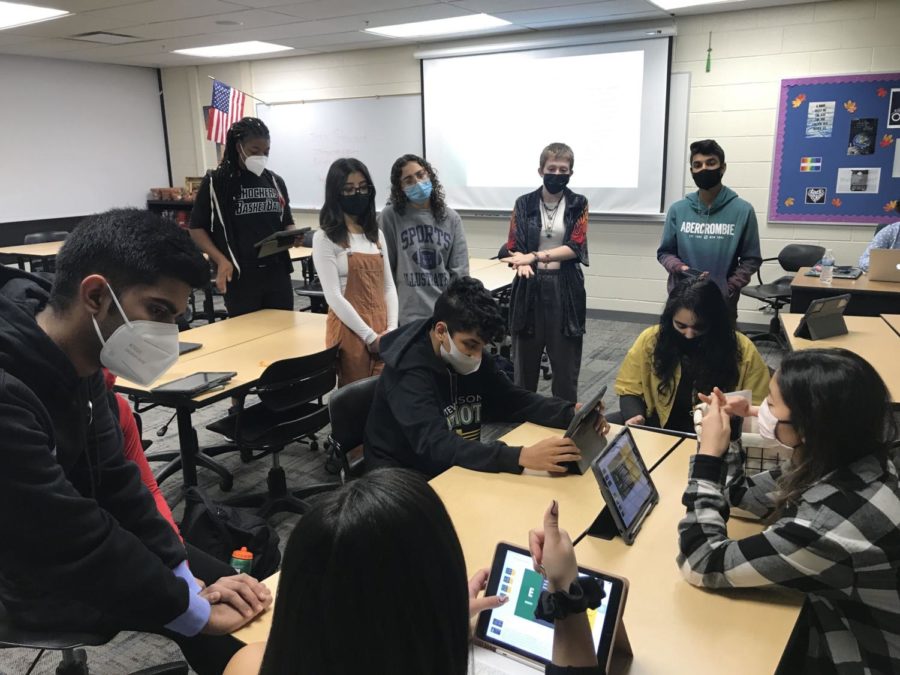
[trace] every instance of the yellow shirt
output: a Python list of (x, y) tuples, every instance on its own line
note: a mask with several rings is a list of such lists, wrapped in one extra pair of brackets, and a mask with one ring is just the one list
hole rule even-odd
[[(662, 427), (666, 424), (674, 403), (674, 393), (677, 389), (681, 375), (681, 365), (677, 364), (674, 373), (674, 378), (667, 396), (661, 396), (658, 391), (659, 379), (653, 369), (653, 353), (660, 328), (656, 325), (645, 330), (640, 334), (626, 355), (615, 383), (615, 391), (618, 396), (632, 395), (641, 397), (646, 405), (648, 417), (656, 411)], [(739, 366), (739, 379), (735, 390), (749, 389), (752, 393), (753, 405), (759, 405), (767, 395), (769, 382), (769, 370), (753, 343), (743, 333), (735, 332), (741, 355)]]

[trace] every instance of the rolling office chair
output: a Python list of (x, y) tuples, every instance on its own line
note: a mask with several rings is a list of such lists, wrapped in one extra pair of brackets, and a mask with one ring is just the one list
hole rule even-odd
[[(741, 292), (744, 295), (760, 301), (774, 310), (774, 315), (770, 322), (768, 332), (746, 332), (749, 339), (754, 342), (765, 341), (773, 341), (783, 349), (787, 349), (787, 343), (780, 324), (779, 315), (780, 309), (791, 302), (791, 283), (795, 274), (784, 275), (771, 283), (763, 284), (760, 267), (757, 274), (760, 284), (744, 287)], [(827, 251), (824, 247), (805, 244), (789, 244), (783, 248), (776, 258), (763, 259), (764, 262), (777, 260), (784, 271), (795, 273), (802, 267), (809, 267), (815, 265)]]
[(315, 354), (277, 361), (266, 368), (255, 385), (248, 393), (259, 397), (259, 403), (239, 410), (208, 425), (207, 429), (234, 441), (229, 445), (205, 450), (205, 454), (214, 455), (239, 449), (243, 458), (256, 459), (270, 454), (273, 459), (267, 478), (267, 492), (236, 497), (227, 501), (228, 505), (239, 507), (255, 507), (259, 516), (266, 518), (273, 513), (286, 511), (302, 514), (309, 508), (306, 497), (338, 487), (339, 483), (316, 484), (295, 490), (288, 490), (285, 472), (279, 462), (279, 454), (286, 446), (303, 438), (313, 438), (309, 448), (316, 451), (317, 445), (314, 434), (329, 424), (329, 410), (323, 399), (336, 386), (338, 345)]
[[(38, 232), (25, 235), (23, 242), (26, 245), (60, 241), (64, 241), (67, 237), (69, 233), (68, 231), (47, 231), (43, 232)], [(30, 265), (32, 272), (36, 272), (55, 273), (55, 259), (51, 257), (32, 261)]]
[[(66, 632), (52, 631), (45, 632), (17, 627), (10, 620), (4, 607), (0, 603), (0, 649), (20, 648), (40, 650), (25, 674), (31, 673), (45, 651), (60, 651), (62, 655), (61, 660), (55, 671), (57, 675), (89, 675), (86, 652), (83, 647), (100, 646), (105, 645), (116, 636), (116, 632), (110, 633)], [(188, 665), (183, 662), (174, 662), (137, 671), (131, 675), (188, 675)]]
[[(313, 260), (309, 257), (301, 260), (301, 270), (302, 280), (293, 282), (295, 295), (308, 298), (310, 302), (309, 311), (313, 313), (327, 313), (328, 307), (320, 281), (316, 272)], [(305, 232), (302, 246), (312, 247), (314, 232)]]
[(365, 427), (374, 396), (378, 376), (372, 376), (349, 384), (333, 392), (328, 400), (328, 407), (331, 424), (331, 430), (325, 445), (330, 454), (326, 462), (326, 468), (330, 473), (339, 474), (342, 483), (346, 483), (349, 477), (357, 477), (363, 472), (363, 452), (351, 456), (351, 451), (363, 444)]

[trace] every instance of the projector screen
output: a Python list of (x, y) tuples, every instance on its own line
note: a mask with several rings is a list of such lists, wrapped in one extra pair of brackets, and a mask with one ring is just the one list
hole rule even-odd
[(438, 171), (452, 208), (510, 211), (517, 197), (542, 185), (538, 172), (540, 151), (551, 142), (564, 142), (573, 148), (575, 159), (570, 188), (588, 197), (591, 212), (636, 215), (662, 213), (664, 183), (666, 111), (669, 78), (669, 39), (652, 39), (422, 60), (425, 155)]

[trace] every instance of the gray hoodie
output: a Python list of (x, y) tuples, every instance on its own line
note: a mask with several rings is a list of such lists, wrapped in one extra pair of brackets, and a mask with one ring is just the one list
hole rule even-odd
[(437, 299), (453, 279), (469, 275), (468, 252), (462, 223), (458, 214), (447, 206), (443, 220), (436, 223), (429, 209), (418, 209), (407, 204), (404, 215), (397, 213), (392, 205), (387, 204), (381, 212), (379, 224), (384, 234), (399, 300), (399, 325), (418, 319), (430, 318)]

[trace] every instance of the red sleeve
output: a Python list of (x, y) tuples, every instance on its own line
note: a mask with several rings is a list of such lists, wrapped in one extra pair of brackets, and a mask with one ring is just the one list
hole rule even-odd
[(127, 459), (138, 465), (142, 481), (148, 489), (153, 497), (160, 515), (170, 524), (177, 535), (181, 538), (180, 532), (175, 522), (169, 506), (161, 492), (150, 467), (146, 459), (134, 416), (126, 399), (120, 395), (115, 394), (119, 409), (118, 417), (124, 438), (124, 454)]
[(514, 209), (511, 216), (507, 244), (507, 251), (511, 253), (517, 250), (516, 247), (517, 231), (516, 214)]

